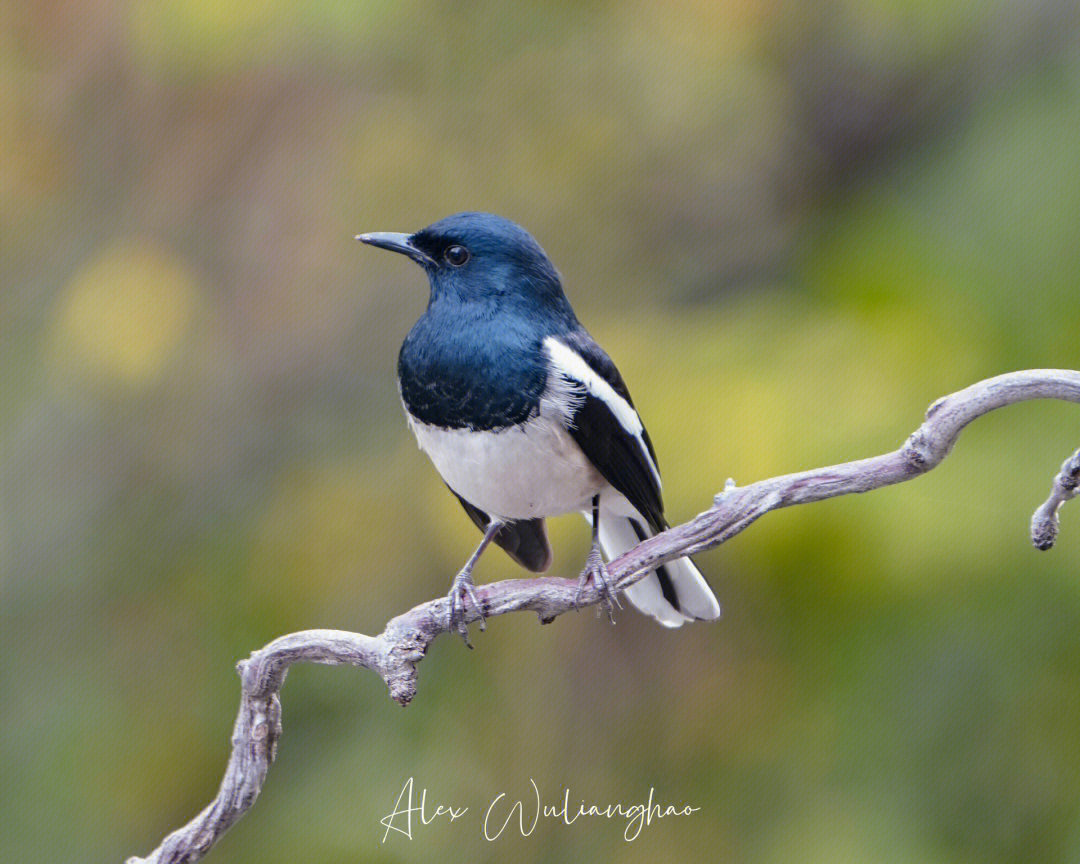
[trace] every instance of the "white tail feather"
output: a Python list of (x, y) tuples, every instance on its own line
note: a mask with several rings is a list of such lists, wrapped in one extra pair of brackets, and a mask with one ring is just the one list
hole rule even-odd
[[(664, 596), (658, 576), (653, 573), (624, 590), (625, 595), (641, 611), (653, 617), (666, 627), (678, 627), (687, 621), (717, 619), (721, 613), (719, 603), (701, 573), (689, 558), (681, 558), (664, 565), (676, 593), (678, 606), (673, 605)], [(599, 542), (608, 560), (612, 560), (641, 542), (629, 518), (600, 511)], [(591, 514), (585, 513), (586, 519), (591, 522)], [(647, 534), (652, 534), (642, 525)]]

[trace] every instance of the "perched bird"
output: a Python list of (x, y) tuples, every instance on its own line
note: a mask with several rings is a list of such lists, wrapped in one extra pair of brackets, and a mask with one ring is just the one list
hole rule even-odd
[[(520, 225), (488, 213), (458, 213), (411, 234), (382, 232), (357, 235), (361, 242), (407, 255), (424, 269), (431, 285), (428, 307), (404, 340), (398, 359), (399, 389), (410, 427), (441, 476), (485, 536), (454, 580), (448, 597), (450, 625), (468, 641), (463, 615), (466, 599), (483, 615), (473, 590), (472, 569), (492, 540), (530, 571), (545, 571), (552, 559), (544, 518), (580, 510), (592, 524), (592, 543), (578, 591), (591, 579), (610, 606), (614, 599), (600, 547), (610, 560), (667, 527), (654, 448), (614, 363), (578, 321), (564, 293), (560, 276), (540, 245)], [(720, 617), (720, 607), (707, 582), (688, 557), (665, 564), (624, 591), (633, 604), (668, 627)]]

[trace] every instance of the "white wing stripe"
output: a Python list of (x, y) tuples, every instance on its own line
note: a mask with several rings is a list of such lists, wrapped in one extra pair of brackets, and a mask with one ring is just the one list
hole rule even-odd
[(579, 383), (584, 390), (605, 404), (617, 421), (628, 434), (635, 438), (656, 481), (658, 488), (662, 488), (659, 472), (643, 439), (643, 425), (636, 411), (610, 384), (594, 371), (578, 353), (554, 337), (550, 336), (543, 341), (553, 367), (563, 377)]

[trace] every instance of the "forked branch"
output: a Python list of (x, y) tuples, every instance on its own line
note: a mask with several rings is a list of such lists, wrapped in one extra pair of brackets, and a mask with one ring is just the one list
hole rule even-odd
[[(129, 858), (127, 864), (175, 864), (200, 860), (214, 843), (255, 802), (274, 757), (281, 731), (279, 693), (290, 665), (301, 662), (358, 666), (376, 671), (386, 683), (393, 699), (406, 706), (416, 693), (417, 665), (434, 639), (448, 630), (446, 597), (420, 604), (390, 621), (378, 636), (331, 630), (306, 630), (277, 638), (237, 665), (241, 678), (241, 705), (233, 730), (231, 756), (216, 799), (187, 824), (173, 832), (147, 858)], [(963, 428), (978, 417), (1003, 406), (1034, 399), (1057, 399), (1080, 403), (1080, 372), (1068, 370), (1025, 370), (987, 379), (936, 401), (928, 410), (925, 421), (898, 450), (879, 456), (773, 478), (739, 488), (730, 480), (707, 511), (640, 544), (609, 564), (609, 574), (621, 589), (633, 584), (661, 563), (718, 546), (771, 510), (879, 488), (909, 480), (934, 468), (947, 456)], [(486, 617), (524, 610), (535, 611), (544, 624), (574, 607), (578, 580), (551, 577), (508, 580), (475, 588)], [(1077, 495), (1080, 484), (1080, 449), (1066, 461), (1055, 478), (1049, 498), (1034, 513), (1031, 524), (1032, 542), (1040, 549), (1050, 549), (1057, 535), (1060, 505)], [(577, 605), (593, 605), (602, 599), (591, 584), (581, 592)], [(465, 615), (470, 622), (480, 617), (470, 604)]]

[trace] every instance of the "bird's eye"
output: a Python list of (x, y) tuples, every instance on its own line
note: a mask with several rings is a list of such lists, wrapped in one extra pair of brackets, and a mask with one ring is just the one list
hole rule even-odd
[(457, 267), (463, 266), (470, 258), (469, 250), (463, 246), (459, 245), (451, 245), (445, 250), (444, 255), (445, 260), (452, 266)]

